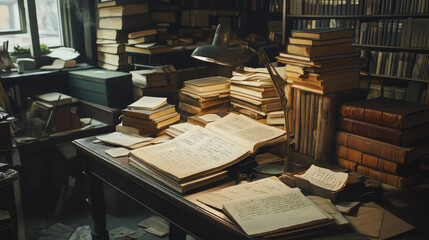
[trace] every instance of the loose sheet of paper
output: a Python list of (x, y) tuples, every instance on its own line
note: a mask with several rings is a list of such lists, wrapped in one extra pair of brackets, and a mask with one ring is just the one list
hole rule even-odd
[(324, 198), (317, 196), (311, 195), (313, 196), (307, 196), (307, 198), (308, 198), (312, 201), (319, 207), (327, 213), (331, 215), (334, 219), (337, 225), (341, 225), (349, 223), (348, 221), (332, 203), (329, 199)]
[(263, 195), (271, 193), (280, 192), (290, 188), (282, 182), (276, 177), (269, 177), (271, 178), (266, 178), (252, 182), (233, 186), (229, 187), (216, 191), (203, 194), (197, 197), (197, 200), (210, 206), (214, 207), (218, 209), (222, 209), (224, 203), (229, 201), (238, 199), (251, 197), (257, 195)]
[(322, 188), (324, 188), (332, 191), (336, 191), (342, 188), (346, 182), (348, 177), (347, 173), (338, 172), (334, 172), (328, 169), (318, 167), (314, 165), (312, 165), (304, 174), (300, 175), (294, 175), (296, 176), (307, 180), (311, 183)]
[(169, 126), (169, 128), (170, 128), (184, 133), (194, 129), (200, 129), (201, 127), (197, 125), (196, 125), (187, 122), (176, 124)]
[(131, 146), (135, 144), (140, 143), (151, 140), (153, 138), (149, 137), (141, 137), (124, 134), (120, 132), (113, 132), (111, 133), (95, 137), (97, 138), (97, 139), (110, 144), (117, 145), (130, 148)]
[(247, 148), (252, 152), (256, 151), (255, 146), (258, 143), (270, 140), (280, 136), (285, 135), (285, 131), (258, 122), (248, 117), (241, 115), (231, 113), (226, 116), (214, 122), (209, 123), (204, 127), (214, 132), (218, 133)]
[(163, 105), (167, 103), (167, 98), (163, 97), (158, 97), (144, 96), (128, 106), (129, 108), (142, 109), (150, 109), (148, 110), (154, 109)]
[(310, 200), (303, 195), (299, 189), (295, 188), (279, 193), (261, 195), (246, 199), (242, 199), (228, 202), (224, 204), (224, 209), (240, 226), (248, 235), (252, 236), (266, 233), (281, 229), (286, 229), (298, 225), (308, 223), (314, 221), (328, 219), (327, 215)]
[(198, 117), (207, 122), (212, 122), (217, 120), (221, 118), (219, 115), (215, 114), (206, 114)]
[(114, 158), (119, 157), (127, 156), (130, 150), (126, 148), (120, 147), (118, 148), (114, 148), (108, 149), (105, 151), (106, 153), (107, 154)]
[(160, 237), (162, 237), (168, 234), (169, 232), (169, 222), (164, 219), (158, 216), (152, 216), (142, 221), (137, 225), (145, 228), (145, 231), (151, 233)]
[(203, 128), (187, 132), (169, 141), (159, 144), (133, 150), (129, 154), (159, 170), (178, 179), (189, 177), (194, 175), (206, 173), (210, 170), (216, 168), (230, 165), (240, 160), (245, 155), (249, 152), (245, 149), (223, 137), (215, 134)]

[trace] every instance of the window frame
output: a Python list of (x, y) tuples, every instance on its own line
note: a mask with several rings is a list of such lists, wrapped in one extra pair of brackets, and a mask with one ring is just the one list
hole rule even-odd
[(21, 30), (3, 31), (0, 32), (0, 35), (17, 34), (27, 33), (28, 31), (27, 32), (26, 13), (25, 9), (26, 11), (24, 0), (17, 0), (18, 10), (19, 17), (20, 21), (20, 26)]

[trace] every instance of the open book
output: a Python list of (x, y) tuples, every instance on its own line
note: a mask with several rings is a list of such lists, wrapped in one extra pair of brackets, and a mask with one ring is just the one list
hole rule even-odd
[(242, 160), (257, 150), (259, 147), (284, 141), (286, 140), (285, 133), (283, 130), (268, 126), (253, 120), (245, 116), (232, 113), (214, 122), (207, 124), (205, 128), (195, 129), (184, 133), (172, 140), (156, 145), (136, 149), (130, 152), (130, 160), (138, 161), (154, 173), (162, 175), (178, 183), (182, 183), (194, 180), (222, 170)]

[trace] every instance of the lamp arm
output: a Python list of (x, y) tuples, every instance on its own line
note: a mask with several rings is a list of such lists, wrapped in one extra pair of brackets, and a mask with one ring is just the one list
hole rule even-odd
[(285, 121), (284, 127), (286, 132), (286, 141), (284, 163), (284, 167), (283, 172), (287, 172), (288, 162), (292, 152), (290, 144), (289, 121), (289, 111), (292, 108), (287, 106), (287, 100), (285, 90), (286, 83), (274, 67), (272, 66), (266, 53), (262, 47), (257, 50), (254, 49), (249, 46), (248, 43), (237, 38), (236, 37), (236, 41), (240, 44), (241, 47), (246, 49), (258, 56), (258, 59), (263, 63), (269, 74), (275, 88), (277, 94), (280, 100), (280, 104), (281, 104), (284, 115)]

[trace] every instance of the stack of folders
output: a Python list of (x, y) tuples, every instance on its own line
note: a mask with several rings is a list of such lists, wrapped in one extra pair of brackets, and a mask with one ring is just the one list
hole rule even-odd
[(156, 134), (165, 129), (171, 124), (177, 123), (180, 119), (179, 114), (175, 110), (175, 106), (167, 103), (167, 98), (157, 97), (144, 96), (135, 102), (127, 106), (127, 108), (122, 110), (122, 126), (129, 128), (137, 129), (139, 134)]
[(286, 64), (286, 71), (287, 81), (293, 84), (292, 87), (319, 94), (323, 94), (360, 87), (359, 76), (359, 70), (360, 66), (359, 53), (352, 47), (353, 30), (346, 29), (324, 28), (306, 30), (296, 30), (292, 31), (292, 37), (290, 37), (286, 52), (281, 52), (278, 61)]
[(204, 128), (196, 125), (192, 128), (186, 128), (175, 129), (183, 132), (173, 139), (159, 144), (136, 149), (130, 152), (129, 157), (129, 163), (149, 175), (171, 188), (179, 192), (183, 193), (202, 186), (228, 178), (228, 171), (229, 167), (240, 162), (262, 147), (286, 141), (286, 136), (285, 131), (258, 122), (243, 115), (239, 115), (234, 113), (231, 113), (226, 116), (215, 121), (207, 124)]
[(211, 76), (213, 77), (208, 77), (189, 80), (184, 82), (184, 86), (179, 93), (179, 107), (183, 120), (187, 119), (187, 117), (195, 115), (201, 115), (219, 112), (224, 112), (228, 111), (230, 107), (229, 103), (230, 89), (230, 83), (229, 78), (218, 76)]
[[(99, 17), (97, 33), (97, 53), (98, 65), (99, 67), (111, 70), (124, 70), (126, 62), (125, 55), (125, 44), (130, 41), (134, 44), (149, 41), (154, 41), (155, 39), (156, 30), (154, 29), (150, 30), (152, 22), (148, 4), (137, 0), (116, 0), (114, 1), (107, 1), (98, 3), (98, 15)], [(134, 34), (130, 40), (128, 40), (129, 33), (134, 33), (143, 29), (149, 29), (142, 34)]]
[[(234, 71), (231, 80), (231, 103), (235, 111), (239, 112), (255, 119), (267, 118), (268, 113), (280, 110), (281, 108), (280, 100), (276, 92), (270, 76), (265, 68), (249, 68), (245, 67), (243, 71)], [(278, 71), (282, 70), (285, 68), (279, 68)]]
[(177, 74), (176, 70), (173, 65), (168, 65), (166, 66), (153, 68), (149, 69), (135, 70), (130, 72), (132, 76), (133, 92), (133, 99), (137, 100), (144, 96), (168, 96), (177, 93)]
[(384, 183), (397, 187), (407, 187), (417, 182), (419, 162), (429, 153), (428, 137), (429, 139), (429, 106), (422, 104), (388, 98), (377, 98), (344, 104), (340, 108), (339, 130), (336, 134), (336, 155), (337, 163), (341, 166), (374, 178)]

